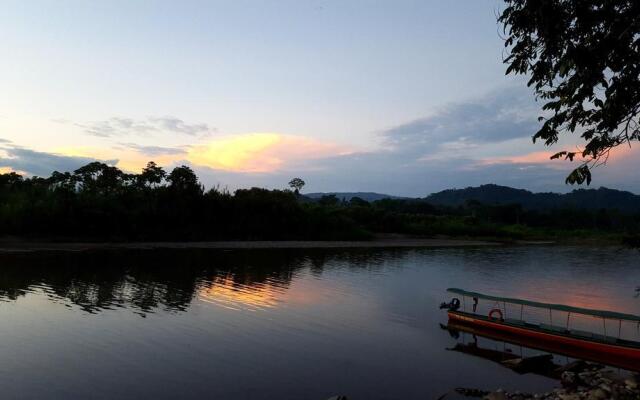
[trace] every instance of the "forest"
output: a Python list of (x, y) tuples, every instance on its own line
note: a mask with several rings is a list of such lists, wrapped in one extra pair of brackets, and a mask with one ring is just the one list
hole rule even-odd
[(240, 189), (232, 193), (217, 187), (206, 190), (190, 166), (179, 166), (168, 172), (152, 161), (138, 174), (129, 174), (113, 166), (98, 162), (92, 162), (72, 172), (54, 172), (48, 177), (25, 177), (13, 172), (0, 174), (0, 237), (31, 240), (72, 241), (189, 241), (212, 240), (369, 240), (381, 234), (494, 238), (504, 240), (531, 239), (578, 239), (589, 237), (620, 239), (636, 235), (640, 220), (640, 213), (608, 208), (592, 209), (568, 207), (545, 209), (524, 208), (521, 204), (489, 204), (469, 199), (456, 205), (435, 204), (426, 199), (385, 199), (369, 202), (357, 197), (345, 201), (331, 194), (313, 200), (300, 193), (299, 188), (274, 190), (260, 188)]

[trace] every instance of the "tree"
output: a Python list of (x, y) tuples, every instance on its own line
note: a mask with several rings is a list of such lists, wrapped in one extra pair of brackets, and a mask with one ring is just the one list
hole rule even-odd
[(335, 206), (339, 204), (340, 203), (340, 199), (334, 194), (329, 194), (331, 195), (323, 195), (318, 201), (318, 203), (324, 206)]
[(294, 178), (289, 182), (289, 186), (293, 189), (294, 189), (295, 194), (299, 194), (302, 189), (305, 185), (305, 181), (300, 178)]
[(190, 167), (183, 165), (173, 169), (166, 179), (170, 183), (169, 187), (175, 191), (186, 193), (203, 194), (203, 188), (200, 184), (196, 175)]
[(156, 187), (161, 184), (167, 175), (163, 168), (159, 166), (153, 161), (149, 161), (146, 166), (142, 171), (142, 172), (137, 178), (139, 184), (144, 187)]
[(82, 190), (91, 191), (97, 191), (105, 193), (113, 192), (121, 187), (126, 177), (126, 175), (116, 167), (95, 161), (88, 164), (74, 171), (75, 178), (82, 184)]
[(17, 173), (15, 172), (10, 172), (8, 173), (0, 174), (0, 186), (10, 186), (18, 184), (22, 182), (23, 182), (23, 177)]
[(58, 171), (54, 171), (48, 179), (49, 184), (51, 189), (55, 190), (59, 190), (69, 192), (74, 192), (76, 188), (77, 180), (75, 176), (68, 172), (62, 173)]
[(506, 73), (529, 75), (528, 85), (534, 88), (538, 98), (545, 102), (542, 108), (548, 115), (539, 118), (543, 125), (533, 136), (533, 140), (543, 140), (548, 146), (556, 143), (562, 133), (578, 131), (587, 144), (579, 151), (562, 151), (553, 155), (551, 159), (564, 158), (572, 161), (578, 156), (582, 162), (566, 179), (566, 183), (591, 183), (591, 167), (605, 163), (612, 149), (622, 144), (627, 144), (640, 139), (640, 122), (638, 118), (640, 107), (640, 0), (506, 0), (507, 6), (497, 20), (504, 26), (505, 44), (509, 55), (503, 60), (508, 66)]
[(355, 196), (351, 198), (349, 202), (350, 206), (365, 207), (369, 207), (370, 205), (370, 203), (359, 197)]

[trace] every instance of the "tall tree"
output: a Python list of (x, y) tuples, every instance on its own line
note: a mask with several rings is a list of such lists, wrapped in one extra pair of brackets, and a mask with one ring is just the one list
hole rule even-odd
[(614, 147), (640, 140), (640, 0), (506, 0), (506, 7), (497, 21), (503, 24), (508, 54), (504, 61), (508, 66), (506, 73), (529, 75), (528, 85), (534, 88), (538, 98), (544, 101), (545, 116), (539, 119), (545, 123), (533, 136), (534, 141), (543, 140), (547, 146), (555, 144), (563, 132), (578, 132), (586, 143), (581, 151), (563, 151), (555, 154), (551, 159), (564, 158), (572, 161), (577, 157), (582, 163), (565, 179), (568, 184), (591, 182), (591, 168), (605, 162)]
[(146, 166), (142, 171), (142, 173), (137, 177), (139, 185), (146, 187), (156, 187), (160, 185), (167, 175), (163, 168), (159, 166), (153, 161), (149, 161)]
[(178, 192), (200, 194), (203, 192), (203, 188), (200, 184), (196, 175), (190, 167), (183, 165), (173, 169), (166, 179), (170, 183), (169, 187), (173, 190)]
[(75, 178), (81, 183), (83, 191), (98, 191), (104, 193), (113, 192), (121, 188), (125, 180), (126, 175), (116, 167), (95, 161), (88, 164), (74, 171)]
[(293, 189), (296, 194), (299, 194), (302, 189), (305, 185), (305, 181), (300, 178), (293, 178), (289, 183), (288, 185)]

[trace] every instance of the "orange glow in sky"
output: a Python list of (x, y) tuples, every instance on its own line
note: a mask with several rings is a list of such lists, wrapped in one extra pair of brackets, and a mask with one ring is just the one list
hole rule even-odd
[(277, 171), (290, 163), (294, 162), (344, 154), (348, 154), (348, 149), (334, 143), (321, 141), (301, 136), (287, 135), (275, 133), (252, 133), (211, 139), (209, 141), (185, 147), (184, 153), (170, 154), (155, 154), (151, 155), (131, 149), (122, 148), (74, 147), (55, 148), (54, 152), (61, 155), (94, 158), (104, 160), (117, 159), (117, 166), (128, 172), (138, 172), (151, 160), (166, 168), (179, 164), (188, 164), (226, 171), (253, 173), (265, 173)]

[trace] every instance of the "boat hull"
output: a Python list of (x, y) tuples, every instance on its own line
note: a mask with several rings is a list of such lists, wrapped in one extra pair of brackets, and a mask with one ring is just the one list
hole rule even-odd
[(565, 334), (561, 334), (508, 324), (498, 320), (491, 320), (483, 317), (457, 311), (448, 311), (450, 324), (476, 328), (479, 335), (523, 345), (529, 347), (566, 355), (571, 357), (595, 361), (636, 371), (640, 371), (640, 347), (630, 347), (612, 343), (608, 343), (576, 337)]

